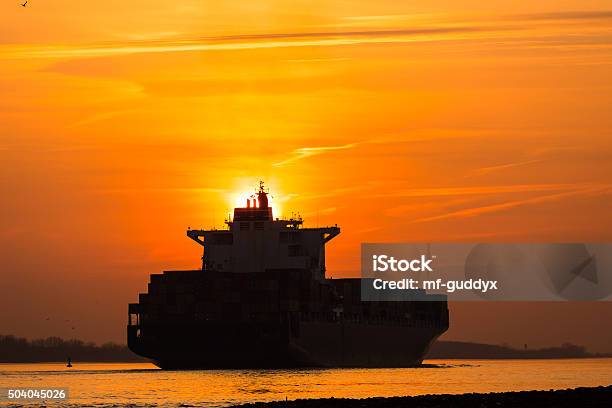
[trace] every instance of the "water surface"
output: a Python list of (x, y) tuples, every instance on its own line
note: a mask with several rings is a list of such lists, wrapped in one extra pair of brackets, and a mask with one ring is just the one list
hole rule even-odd
[(570, 360), (428, 360), (425, 368), (395, 369), (346, 369), (163, 371), (150, 364), (76, 363), (69, 369), (62, 363), (28, 364), (0, 364), (0, 387), (69, 387), (70, 400), (57, 404), (62, 406), (85, 405), (106, 406), (132, 404), (136, 406), (155, 406), (202, 405), (219, 407), (249, 402), (305, 398), (362, 398), (376, 396), (397, 396), (426, 394), (513, 391), (539, 389), (546, 390), (612, 384), (612, 359), (574, 359)]

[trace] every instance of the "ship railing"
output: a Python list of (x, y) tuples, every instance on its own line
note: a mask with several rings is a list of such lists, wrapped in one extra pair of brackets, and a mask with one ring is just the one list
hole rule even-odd
[(379, 315), (379, 314), (367, 316), (357, 313), (348, 313), (344, 312), (339, 314), (334, 312), (304, 312), (300, 314), (302, 320), (311, 321), (316, 321), (333, 322), (342, 321), (346, 323), (367, 323), (375, 325), (383, 325), (393, 323), (399, 326), (421, 328), (436, 328), (448, 326), (448, 320), (447, 316), (435, 316), (424, 314), (408, 317), (400, 315)]

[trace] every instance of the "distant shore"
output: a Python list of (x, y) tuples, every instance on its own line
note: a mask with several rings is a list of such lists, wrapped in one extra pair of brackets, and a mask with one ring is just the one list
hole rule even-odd
[(399, 397), (377, 397), (362, 399), (306, 399), (290, 401), (280, 401), (239, 405), (234, 408), (351, 408), (355, 407), (366, 408), (398, 408), (402, 407), (419, 408), (443, 408), (447, 407), (460, 408), (467, 407), (484, 408), (488, 407), (503, 408), (545, 408), (549, 407), (564, 408), (572, 407), (589, 408), (598, 408), (609, 407), (612, 400), (612, 385), (598, 387), (543, 391), (529, 391), (494, 393), (476, 394), (476, 393), (452, 395), (448, 394)]
[[(31, 340), (10, 335), (0, 335), (0, 363), (23, 363), (56, 362), (66, 361), (69, 356), (73, 362), (147, 362), (148, 360), (133, 353), (123, 344), (108, 343), (101, 345), (81, 341), (76, 339), (66, 340), (55, 337)], [(451, 341), (437, 341), (433, 345), (424, 360), (481, 359), (565, 359), (588, 358), (611, 358), (612, 354), (598, 354), (587, 351), (584, 347), (570, 344), (566, 344), (556, 347), (533, 349), (528, 348), (520, 349), (499, 345)]]
[(556, 347), (536, 348), (529, 348), (526, 346), (521, 349), (514, 348), (509, 346), (455, 341), (438, 341), (433, 344), (425, 359), (557, 359), (580, 358), (607, 358), (612, 357), (612, 353), (593, 353), (588, 351), (585, 347), (566, 343)]
[(147, 362), (147, 360), (133, 353), (124, 345), (112, 343), (106, 343), (102, 345), (97, 345), (93, 343), (87, 343), (76, 339), (66, 340), (56, 337), (50, 337), (43, 339), (30, 340), (10, 335), (0, 335), (0, 363), (31, 363), (64, 362), (70, 357), (73, 362)]

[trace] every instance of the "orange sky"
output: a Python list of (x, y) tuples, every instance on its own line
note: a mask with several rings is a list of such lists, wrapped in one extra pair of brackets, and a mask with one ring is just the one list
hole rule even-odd
[[(611, 241), (612, 149), (611, 129), (612, 7), (608, 1), (430, 1), (426, 7), (417, 2), (284, 1), (242, 2), (160, 1), (50, 2), (31, 0), (26, 8), (6, 0), (0, 7), (0, 268), (3, 278), (0, 294), (0, 332), (31, 336), (53, 335), (123, 341), (127, 304), (146, 288), (149, 273), (198, 266), (201, 249), (183, 235), (186, 228), (220, 226), (239, 193), (253, 189), (260, 178), (267, 181), (283, 216), (299, 210), (310, 226), (339, 223), (343, 232), (329, 247), (328, 272), (335, 276), (356, 275), (361, 241)], [(612, 331), (599, 332), (612, 317), (612, 305), (496, 305), (496, 313), (457, 304), (451, 338), (520, 344), (557, 344), (568, 340), (611, 352)], [(481, 313), (482, 327), (471, 327), (468, 321), (471, 313)], [(542, 332), (542, 323), (565, 319)], [(583, 312), (597, 316), (585, 327)]]

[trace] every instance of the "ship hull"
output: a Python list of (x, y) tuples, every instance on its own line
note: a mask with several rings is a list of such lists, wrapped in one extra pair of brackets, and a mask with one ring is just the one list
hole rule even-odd
[(165, 369), (209, 369), (264, 368), (327, 367), (407, 367), (419, 365), (433, 342), (443, 332), (435, 328), (379, 325), (345, 322), (301, 322), (298, 336), (288, 335), (288, 328), (282, 325), (264, 330), (259, 326), (246, 323), (241, 324), (213, 323), (201, 324), (197, 330), (192, 324), (183, 329), (178, 325), (160, 328), (159, 333), (172, 334), (168, 336), (153, 336), (157, 340), (140, 341), (133, 339), (130, 343), (130, 349), (150, 359), (158, 366)]

